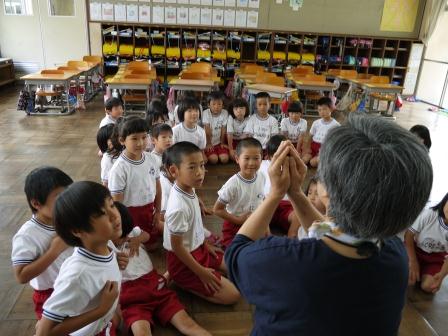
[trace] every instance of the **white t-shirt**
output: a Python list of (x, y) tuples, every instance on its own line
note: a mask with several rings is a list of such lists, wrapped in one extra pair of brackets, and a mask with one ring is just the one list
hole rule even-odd
[(182, 236), (183, 241), (183, 245), (188, 252), (193, 251), (203, 244), (205, 237), (198, 197), (195, 193), (191, 194), (185, 192), (175, 184), (174, 184), (169, 197), (165, 217), (164, 240), (163, 245), (166, 250), (172, 251), (170, 235), (177, 235)]
[(202, 127), (198, 126), (192, 129), (190, 129), (184, 126), (184, 123), (181, 123), (173, 127), (173, 143), (175, 143), (183, 141), (187, 141), (192, 143), (199, 147), (202, 151), (206, 146), (206, 135), (204, 130)]
[(109, 178), (109, 182), (108, 186), (111, 194), (116, 194), (123, 193), (124, 195), (123, 204), (128, 207), (133, 206), (141, 206), (153, 203), (156, 195), (156, 182), (159, 178), (160, 169), (155, 165), (152, 155), (144, 151), (140, 160), (136, 161), (129, 159), (123, 152), (118, 158), (110, 171)]
[(229, 115), (227, 123), (227, 133), (233, 135), (233, 139), (238, 140), (240, 140), (244, 138), (244, 131), (249, 119), (250, 118), (246, 118), (241, 121)]
[[(107, 281), (117, 281), (120, 289), (121, 275), (116, 258), (116, 254), (112, 251), (108, 256), (103, 256), (94, 254), (83, 248), (77, 247), (72, 255), (63, 264), (59, 275), (55, 282), (54, 291), (51, 296), (45, 303), (43, 307), (43, 316), (50, 320), (60, 323), (67, 317), (79, 315), (98, 307), (100, 300), (100, 294), (104, 287)], [(70, 334), (80, 336), (95, 335), (100, 332), (109, 325), (118, 304), (118, 296), (114, 303), (106, 315), (94, 322)]]
[(294, 143), (297, 143), (300, 136), (306, 133), (307, 129), (307, 121), (303, 119), (300, 119), (298, 123), (293, 123), (290, 118), (284, 118), (281, 122), (281, 130), (283, 133), (287, 133), (287, 136), (290, 141)]
[[(122, 278), (122, 282), (130, 281), (137, 279), (146, 274), (150, 273), (154, 269), (150, 258), (148, 254), (144, 248), (141, 245), (139, 248), (139, 256), (135, 255), (130, 258), (125, 270), (121, 270)], [(129, 239), (130, 238), (138, 237), (142, 232), (141, 228), (137, 226), (128, 234)], [(130, 253), (126, 245), (119, 249), (111, 242), (110, 242), (115, 251), (121, 251)]]
[(265, 149), (266, 145), (270, 138), (272, 136), (279, 133), (279, 129), (277, 120), (273, 117), (269, 115), (264, 119), (260, 118), (257, 113), (250, 117), (244, 130), (244, 133), (248, 134), (258, 140), (259, 140), (262, 145), (263, 149)]
[(104, 118), (101, 121), (99, 127), (100, 128), (109, 124), (116, 124), (117, 121), (108, 114), (106, 114)]
[[(263, 174), (265, 178), (264, 191), (265, 198), (270, 192), (271, 188), (271, 184), (269, 176), (268, 171), (270, 164), (270, 160), (262, 160), (262, 162), (260, 166), (259, 173)], [(288, 195), (287, 197), (286, 193), (282, 200), (289, 200)]]
[(103, 183), (107, 183), (109, 179), (109, 177), (110, 171), (113, 165), (117, 158), (115, 158), (108, 153), (107, 152), (103, 154), (101, 161), (101, 180)]
[[(33, 217), (33, 218), (26, 222), (13, 237), (12, 244), (12, 250), (11, 257), (13, 266), (24, 265), (30, 264), (43, 255), (49, 248), (54, 237), (57, 235), (54, 227), (43, 224)], [(31, 287), (37, 290), (44, 290), (52, 288), (62, 265), (65, 260), (73, 254), (73, 247), (69, 247), (64, 251), (40, 274), (31, 280), (30, 283)]]
[(325, 122), (322, 118), (313, 122), (312, 127), (311, 125), (310, 133), (312, 136), (312, 140), (317, 143), (321, 143), (322, 144), (329, 130), (340, 125), (336, 120), (332, 118), (330, 122)]
[(168, 201), (173, 185), (163, 171), (160, 176), (160, 181), (162, 193), (161, 204), (161, 211), (163, 214), (166, 210)]
[(226, 129), (226, 127), (229, 115), (227, 110), (222, 109), (220, 115), (213, 115), (210, 109), (203, 110), (202, 121), (205, 128), (205, 125), (209, 125), (212, 131), (212, 144), (213, 146), (217, 145), (221, 143), (221, 130), (222, 128)]
[[(169, 120), (171, 123), (171, 125), (176, 125), (180, 123), (180, 121), (177, 113), (179, 106), (180, 105), (176, 105), (173, 111), (168, 113)], [(200, 109), (200, 113), (202, 114), (203, 110), (201, 105), (199, 105)]]
[(230, 178), (221, 188), (218, 192), (219, 202), (226, 205), (226, 211), (231, 214), (238, 216), (248, 212), (253, 212), (261, 204), (264, 199), (264, 192), (265, 178), (263, 174), (257, 172), (253, 179), (249, 180), (244, 179), (239, 172)]
[(424, 209), (413, 224), (409, 229), (411, 231), (416, 235), (415, 240), (418, 247), (428, 253), (439, 252), (448, 252), (448, 225), (445, 223), (443, 218), (438, 215), (438, 212), (431, 209)]
[(151, 153), (153, 160), (154, 164), (158, 167), (159, 171), (162, 166), (162, 154), (160, 154), (154, 150)]

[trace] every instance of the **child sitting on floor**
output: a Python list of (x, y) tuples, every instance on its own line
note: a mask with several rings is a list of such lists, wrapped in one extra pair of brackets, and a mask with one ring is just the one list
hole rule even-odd
[(162, 156), (165, 151), (173, 144), (173, 133), (172, 129), (169, 125), (165, 124), (158, 124), (153, 127), (151, 134), (151, 138), (154, 145), (154, 149), (151, 153), (159, 169), (162, 167)]
[(118, 131), (117, 125), (113, 124), (109, 124), (100, 128), (97, 133), (97, 143), (100, 150), (102, 154), (101, 163), (101, 173), (100, 175), (102, 183), (104, 186), (108, 187), (109, 173), (114, 163), (121, 153), (122, 149), (122, 145), (116, 140), (117, 136), (114, 136), (114, 132)]
[(105, 116), (101, 121), (99, 125), (99, 128), (109, 124), (116, 124), (117, 120), (123, 115), (123, 106), (121, 100), (117, 98), (113, 97), (110, 97), (105, 103), (105, 111), (106, 115)]
[(33, 295), (34, 309), (37, 319), (41, 318), (43, 305), (53, 291), (54, 284), (64, 260), (73, 253), (73, 248), (69, 247), (56, 233), (53, 222), (53, 210), (56, 197), (69, 185), (73, 182), (71, 178), (59, 169), (52, 167), (41, 167), (30, 172), (26, 178), (24, 188), (28, 204), (32, 212), (32, 218), (24, 224), (13, 237), (11, 258), (15, 276), (19, 283), (29, 282), (34, 291)]
[(307, 130), (307, 121), (301, 118), (303, 113), (303, 106), (301, 102), (297, 101), (292, 103), (288, 107), (288, 117), (282, 119), (281, 124), (281, 131), (284, 136), (291, 141), (301, 156), (302, 156), (302, 151), (303, 139), (305, 134)]
[(154, 267), (148, 254), (142, 246), (149, 238), (148, 234), (132, 224), (132, 219), (126, 207), (118, 202), (114, 202), (121, 216), (122, 234), (119, 239), (114, 240), (115, 247), (129, 254), (129, 262), (126, 268), (122, 272), (122, 281), (119, 301), (124, 323), (133, 335), (146, 336), (152, 335), (151, 330), (154, 325), (154, 316), (163, 325), (170, 323), (184, 335), (211, 335), (207, 331), (200, 327), (187, 313), (177, 297), (175, 292), (167, 288), (165, 279)]
[(224, 102), (222, 93), (218, 91), (212, 91), (208, 97), (208, 104), (209, 108), (203, 111), (202, 120), (206, 133), (207, 143), (205, 153), (210, 164), (216, 164), (219, 162), (226, 164), (229, 159), (229, 153), (226, 142), (226, 129), (228, 118), (228, 112), (223, 108)]
[(239, 300), (240, 294), (233, 284), (218, 272), (226, 272), (226, 267), (223, 261), (223, 253), (205, 240), (200, 208), (198, 200), (194, 190), (202, 185), (205, 174), (205, 163), (200, 149), (194, 144), (187, 142), (179, 142), (171, 147), (170, 152), (172, 163), (168, 170), (175, 179), (175, 183), (170, 194), (165, 215), (164, 246), (167, 251), (167, 268), (171, 278), (178, 286), (199, 296), (211, 302), (222, 304), (233, 304)]
[(232, 160), (236, 161), (235, 150), (238, 144), (238, 142), (245, 138), (244, 130), (249, 119), (249, 108), (248, 104), (246, 100), (242, 98), (236, 98), (233, 102), (229, 112), (229, 117), (227, 123), (227, 140), (229, 152), (229, 156)]
[(430, 209), (424, 209), (414, 223), (405, 234), (405, 243), (409, 259), (409, 284), (413, 286), (416, 282), (420, 282), (420, 286), (423, 291), (430, 293), (434, 293), (439, 290), (443, 280), (448, 273), (448, 262), (447, 258), (448, 252), (448, 246), (447, 242), (448, 232), (448, 192), (439, 203)]
[(248, 138), (240, 141), (236, 148), (236, 161), (239, 166), (240, 170), (237, 174), (233, 175), (221, 188), (218, 192), (218, 198), (214, 207), (214, 214), (224, 219), (222, 231), (223, 235), (222, 244), (224, 248), (228, 247), (241, 226), (250, 215), (261, 203), (264, 199), (264, 193), (265, 177), (262, 173), (258, 173), (262, 159), (262, 148), (260, 142), (253, 138)]

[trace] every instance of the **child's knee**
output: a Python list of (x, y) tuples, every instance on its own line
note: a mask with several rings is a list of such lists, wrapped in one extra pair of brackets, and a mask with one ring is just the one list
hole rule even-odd
[(226, 154), (222, 154), (219, 157), (219, 161), (220, 159), (221, 163), (225, 164), (228, 163), (229, 159), (229, 156)]
[(315, 168), (317, 167), (319, 162), (319, 158), (317, 157), (313, 157), (310, 161), (310, 163), (309, 161), (311, 167)]
[(433, 286), (434, 280), (432, 276), (428, 275), (424, 275), (422, 279), (421, 284), (420, 286), (422, 290), (428, 293), (432, 293), (433, 291)]
[(213, 164), (217, 164), (218, 162), (218, 156), (213, 154), (213, 155), (208, 156), (208, 163)]

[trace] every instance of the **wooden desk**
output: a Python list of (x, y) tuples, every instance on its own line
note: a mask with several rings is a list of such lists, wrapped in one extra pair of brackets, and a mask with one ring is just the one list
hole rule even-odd
[(272, 99), (273, 98), (277, 98), (282, 99), (283, 97), (287, 97), (297, 90), (296, 88), (277, 86), (265, 84), (252, 84), (245, 87), (248, 89), (248, 94), (256, 94), (260, 92), (268, 92)]
[[(395, 119), (394, 115), (395, 106), (395, 102), (397, 98), (398, 94), (399, 94), (403, 91), (404, 87), (390, 84), (372, 83), (362, 83), (360, 85), (363, 90), (363, 97), (367, 102), (367, 97), (369, 101), (369, 106), (367, 110), (368, 113), (376, 112), (380, 113), (384, 117)], [(390, 107), (388, 101), (388, 107), (386, 111), (380, 111), (378, 105), (376, 110), (374, 110), (374, 101), (379, 99), (369, 96), (374, 93), (383, 94), (392, 94), (394, 98)]]
[(210, 92), (214, 85), (214, 80), (201, 80), (179, 79), (174, 79), (169, 82), (169, 86), (173, 88), (174, 90), (179, 91), (189, 90), (191, 91)]
[(8, 58), (0, 58), (0, 86), (5, 85), (11, 83), (15, 81), (15, 77), (14, 66), (12, 59)]
[[(150, 86), (152, 85), (153, 79), (149, 76), (146, 78), (133, 78), (115, 77), (110, 80), (106, 82), (110, 89), (116, 89), (121, 91), (126, 90), (144, 90), (146, 95), (145, 108), (148, 106), (150, 99)], [(126, 102), (124, 105), (124, 112), (126, 115)]]
[(31, 86), (34, 85), (38, 86), (43, 85), (61, 85), (65, 87), (66, 105), (58, 106), (49, 106), (46, 108), (59, 109), (60, 107), (61, 111), (59, 112), (52, 112), (48, 111), (38, 112), (27, 112), (27, 114), (32, 115), (66, 115), (72, 113), (75, 109), (75, 105), (70, 105), (70, 102), (68, 98), (68, 90), (70, 83), (70, 81), (76, 79), (76, 74), (71, 73), (57, 74), (43, 74), (39, 73), (36, 73), (23, 76), (19, 79), (24, 80), (25, 84), (25, 89), (29, 92), (31, 97)]
[(321, 91), (328, 92), (332, 91), (336, 89), (336, 85), (333, 83), (329, 82), (317, 81), (298, 80), (296, 80), (298, 81), (294, 81), (297, 89), (299, 90), (310, 91)]

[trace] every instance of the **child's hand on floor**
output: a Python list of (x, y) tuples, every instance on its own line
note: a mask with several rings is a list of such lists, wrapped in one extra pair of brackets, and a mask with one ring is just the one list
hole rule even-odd
[(434, 280), (431, 290), (432, 290), (432, 293), (436, 293), (439, 290), (444, 278), (447, 275), (440, 272), (436, 274), (435, 274), (433, 278)]
[(127, 253), (125, 252), (116, 252), (117, 260), (119, 267), (120, 270), (122, 270), (126, 269), (127, 265), (129, 262), (129, 257)]
[(105, 314), (109, 311), (118, 296), (119, 292), (118, 287), (118, 283), (115, 281), (106, 281), (106, 283), (101, 293), (99, 306), (98, 308)]
[(221, 284), (220, 279), (218, 279), (214, 273), (215, 270), (211, 268), (206, 268), (204, 267), (202, 271), (198, 276), (204, 285), (210, 292), (215, 293), (219, 291), (221, 287)]

